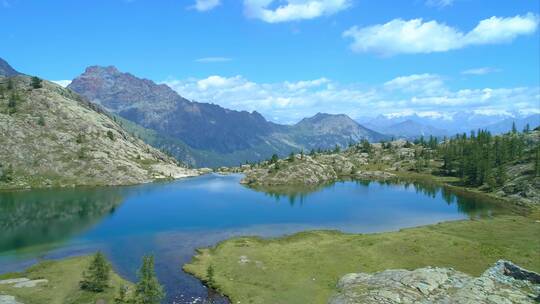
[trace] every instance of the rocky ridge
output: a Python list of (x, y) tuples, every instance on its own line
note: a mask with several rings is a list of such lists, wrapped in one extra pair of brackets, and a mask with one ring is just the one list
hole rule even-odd
[(387, 304), (402, 303), (452, 303), (461, 304), (472, 303), (483, 304), (538, 303), (540, 299), (540, 275), (522, 268), (508, 261), (500, 260), (487, 270), (481, 276), (476, 278), (450, 268), (428, 267), (411, 270), (386, 270), (372, 274), (364, 273), (353, 273), (343, 276), (338, 283), (338, 293), (330, 299), (329, 304), (374, 304), (383, 303)]

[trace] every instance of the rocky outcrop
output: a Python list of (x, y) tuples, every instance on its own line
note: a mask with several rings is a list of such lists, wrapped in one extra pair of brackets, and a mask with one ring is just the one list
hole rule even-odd
[(373, 274), (363, 273), (356, 273), (348, 274), (341, 278), (338, 284), (338, 293), (330, 299), (329, 304), (376, 304), (383, 303), (387, 304), (402, 303), (454, 303), (458, 304), (475, 303), (481, 304), (526, 303), (538, 303), (540, 299), (540, 275), (536, 273), (523, 269), (509, 261), (499, 260), (495, 265), (488, 269), (479, 277), (473, 277), (450, 268), (427, 267), (414, 270), (387, 270)]

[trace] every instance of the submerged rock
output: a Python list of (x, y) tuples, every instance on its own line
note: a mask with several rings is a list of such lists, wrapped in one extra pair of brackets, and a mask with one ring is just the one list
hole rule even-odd
[(341, 278), (338, 284), (339, 293), (330, 298), (329, 304), (357, 304), (384, 303), (388, 304), (401, 303), (477, 303), (481, 304), (516, 303), (538, 303), (540, 299), (540, 275), (522, 268), (508, 261), (499, 260), (496, 264), (488, 269), (479, 277), (475, 278), (451, 268), (426, 267), (414, 270), (387, 270), (373, 274), (361, 273), (348, 274)]

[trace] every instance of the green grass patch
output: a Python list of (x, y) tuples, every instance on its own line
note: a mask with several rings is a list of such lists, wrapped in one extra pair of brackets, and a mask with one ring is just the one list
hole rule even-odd
[(108, 303), (113, 303), (114, 298), (117, 294), (120, 287), (124, 285), (133, 285), (115, 273), (111, 273), (111, 278), (109, 286), (104, 292), (96, 293), (80, 290), (79, 285), (83, 270), (87, 268), (91, 260), (90, 256), (72, 258), (56, 261), (44, 261), (37, 264), (20, 273), (9, 273), (0, 275), (0, 280), (11, 278), (47, 279), (49, 282), (39, 284), (34, 287), (15, 288), (11, 285), (4, 284), (0, 284), (0, 294), (14, 295), (17, 301), (27, 304), (94, 304), (101, 299)]
[(348, 272), (373, 272), (396, 268), (413, 269), (426, 266), (452, 267), (469, 274), (477, 276), (499, 259), (507, 259), (534, 271), (540, 271), (540, 223), (535, 218), (519, 216), (501, 216), (489, 219), (457, 221), (401, 230), (397, 232), (370, 234), (348, 234), (332, 231), (322, 231), (304, 232), (277, 239), (263, 239), (255, 237), (244, 237), (227, 240), (210, 249), (202, 249), (190, 264), (184, 266), (185, 270), (204, 280), (210, 264), (215, 269), (215, 287), (221, 292), (230, 297), (233, 303), (325, 303), (335, 290), (337, 280)]

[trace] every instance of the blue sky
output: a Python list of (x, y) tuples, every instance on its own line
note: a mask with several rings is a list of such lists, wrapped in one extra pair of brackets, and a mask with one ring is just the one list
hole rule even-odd
[(59, 1), (0, 0), (0, 55), (20, 71), (54, 80), (67, 80), (76, 77), (89, 65), (114, 65), (123, 71), (168, 84), (186, 97), (242, 110), (258, 110), (271, 120), (289, 122), (320, 112), (347, 113), (354, 117), (379, 114), (415, 112), (445, 114), (463, 110), (474, 110), (487, 113), (540, 112), (540, 41), (538, 28), (540, 0), (493, 1), (457, 0), (379, 0), (171, 0), (161, 1), (139, 0)]

